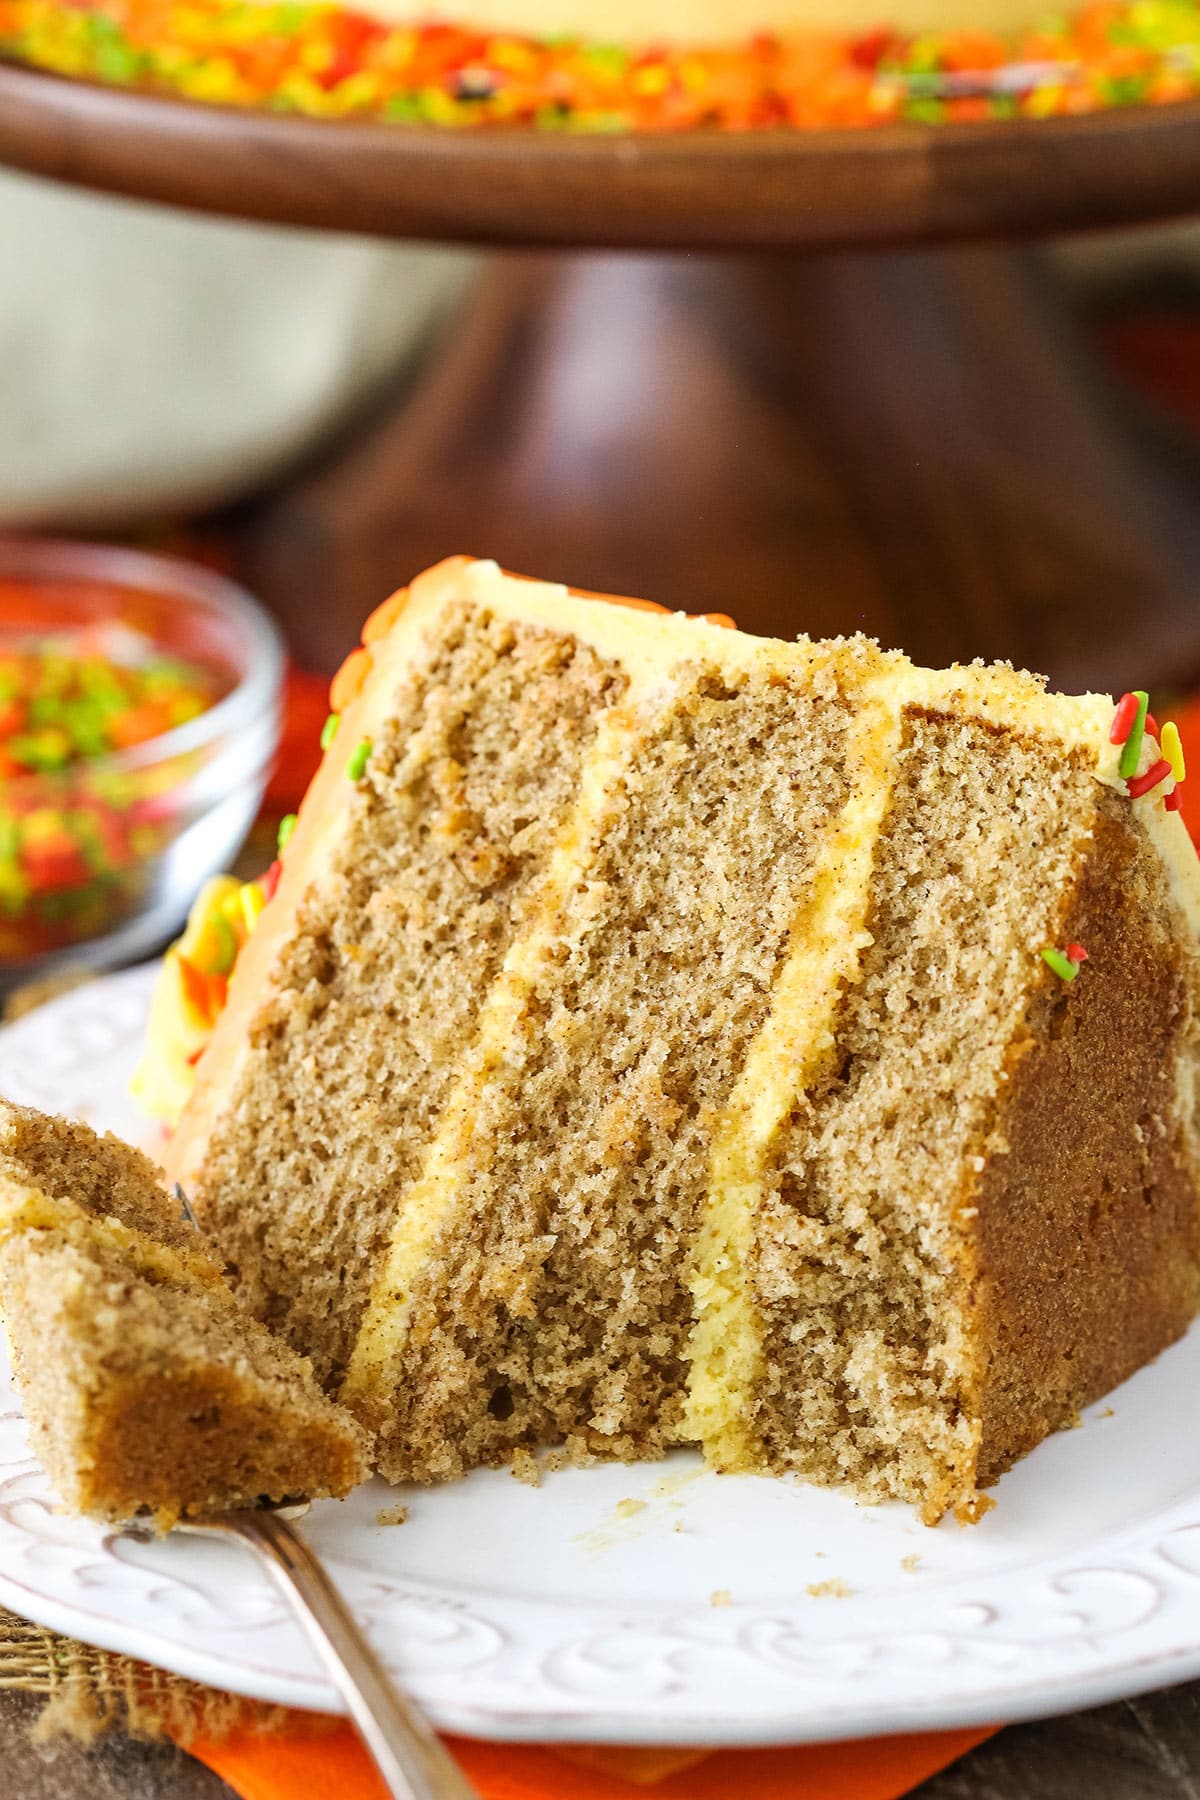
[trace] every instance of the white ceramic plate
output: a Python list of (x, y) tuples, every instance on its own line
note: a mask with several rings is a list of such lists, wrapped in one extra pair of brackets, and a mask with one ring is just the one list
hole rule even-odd
[[(1073, 1708), (1200, 1674), (1200, 1435), (1194, 1419), (1200, 1380), (1200, 1332), (1196, 1332), (1005, 1477), (981, 1526), (925, 1529), (901, 1506), (861, 1508), (846, 1496), (770, 1479), (711, 1477), (686, 1453), (663, 1465), (556, 1472), (536, 1490), (490, 1471), (448, 1488), (397, 1493), (375, 1482), (342, 1504), (320, 1504), (303, 1526), (395, 1672), (442, 1726), (485, 1737), (691, 1744), (788, 1742), (997, 1721)], [(235, 1549), (185, 1538), (141, 1546), (56, 1514), (44, 1474), (31, 1457), (5, 1368), (0, 1396), (0, 1599), (30, 1619), (258, 1698), (335, 1710), (339, 1702), (269, 1584)], [(143, 1027), (152, 971), (138, 970), (78, 990), (0, 1033), (0, 1093), (148, 1138), (125, 1092)], [(377, 1510), (402, 1501), (411, 1511), (403, 1527), (377, 1525)]]

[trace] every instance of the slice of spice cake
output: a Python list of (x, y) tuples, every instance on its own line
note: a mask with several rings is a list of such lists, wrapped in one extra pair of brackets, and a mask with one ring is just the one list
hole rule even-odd
[(274, 1338), (238, 1304), (215, 1258), (161, 1187), (149, 1159), (112, 1137), (0, 1101), (0, 1300), (34, 1450), (69, 1509), (116, 1522), (147, 1511), (164, 1530), (179, 1519), (263, 1500), (345, 1494), (367, 1474), (366, 1440), (361, 1428), (319, 1390), (307, 1361)]
[(1055, 697), (1007, 668), (924, 672), (864, 641), (775, 643), (630, 602), (612, 604), (455, 558), (379, 609), (338, 681), (326, 756), (283, 857), (278, 888), (250, 936), (168, 1156), (253, 1310), (313, 1358), (322, 1379), (376, 1434), (384, 1474), (435, 1480), (543, 1443), (628, 1459), (697, 1441), (717, 1467), (780, 1470), (970, 1515), (980, 1484), (1181, 1333), (1200, 1301), (1193, 1095), (1200, 883), (1153, 740), (1114, 745), (1111, 701)]

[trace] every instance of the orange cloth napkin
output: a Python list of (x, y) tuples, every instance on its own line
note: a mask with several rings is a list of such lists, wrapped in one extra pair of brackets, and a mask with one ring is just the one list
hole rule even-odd
[[(561, 1750), (451, 1738), (446, 1741), (483, 1800), (639, 1800), (769, 1800), (895, 1800), (991, 1734), (989, 1728), (788, 1748), (713, 1752), (585, 1748)], [(296, 1733), (263, 1736), (242, 1732), (219, 1744), (200, 1740), (188, 1748), (247, 1800), (387, 1800), (386, 1790), (350, 1725), (316, 1738), (301, 1724)]]
[[(896, 1800), (990, 1735), (994, 1727), (774, 1749), (705, 1752), (649, 1749), (563, 1748), (487, 1743), (458, 1738), (446, 1740), (484, 1800), (635, 1800), (639, 1794), (658, 1800)], [(318, 1737), (300, 1713), (294, 1730), (266, 1736), (242, 1732), (220, 1743), (200, 1739), (187, 1747), (247, 1800), (388, 1800), (383, 1786), (351, 1726), (344, 1724)], [(293, 674), (288, 697), (289, 730), (272, 798), (282, 805), (294, 804), (312, 770), (312, 722), (323, 709), (324, 682)], [(1200, 701), (1174, 712), (1186, 753), (1200, 779)], [(1181, 813), (1194, 836), (1200, 839), (1200, 781), (1184, 783)]]

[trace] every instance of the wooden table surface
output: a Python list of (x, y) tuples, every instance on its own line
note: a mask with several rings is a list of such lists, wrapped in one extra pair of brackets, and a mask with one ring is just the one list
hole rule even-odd
[[(1060, 1719), (1008, 1728), (916, 1790), (916, 1800), (1195, 1800), (1200, 1793), (1200, 1681), (1171, 1690)], [(233, 1792), (209, 1770), (172, 1747), (140, 1744), (115, 1736), (86, 1752), (69, 1745), (58, 1746), (52, 1755), (31, 1745), (29, 1734), (41, 1702), (27, 1696), (0, 1692), (0, 1800), (229, 1800)]]

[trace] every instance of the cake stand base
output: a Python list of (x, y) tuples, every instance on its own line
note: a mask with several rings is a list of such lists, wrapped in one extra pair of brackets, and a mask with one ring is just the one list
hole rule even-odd
[(873, 254), (684, 256), (515, 254), (496, 258), (474, 300), (406, 402), (264, 514), (250, 556), (259, 588), (286, 616), (297, 655), (330, 666), (353, 640), (364, 612), (403, 577), (454, 550), (494, 556), (510, 568), (605, 591), (637, 593), (689, 611), (730, 610), (747, 629), (785, 636), (863, 630), (932, 664), (982, 655), (1040, 669), (1066, 689), (1181, 682), (1200, 675), (1200, 482), (1187, 448), (1157, 440), (1093, 359), (1045, 263), (1034, 250), (977, 248)]

